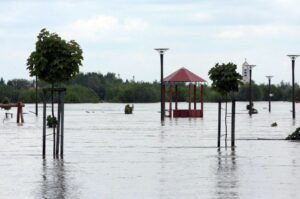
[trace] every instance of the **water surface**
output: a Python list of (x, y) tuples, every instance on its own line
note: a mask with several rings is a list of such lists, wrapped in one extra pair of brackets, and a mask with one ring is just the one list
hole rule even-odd
[[(123, 114), (125, 104), (67, 104), (65, 114), (65, 155), (64, 160), (52, 160), (51, 135), (47, 136), (47, 157), (44, 161), (41, 156), (42, 134), (42, 118), (34, 116), (34, 105), (25, 105), (25, 125), (19, 126), (15, 123), (15, 119), (4, 120), (4, 110), (0, 111), (1, 122), (0, 127), (0, 198), (142, 198), (160, 198), (164, 199), (173, 198), (236, 198), (297, 198), (300, 194), (300, 143), (280, 140), (285, 137), (299, 126), (299, 119), (292, 121), (291, 104), (286, 102), (276, 102), (272, 104), (273, 112), (269, 114), (266, 102), (254, 103), (260, 114), (250, 117), (245, 110), (246, 103), (237, 103), (236, 130), (237, 146), (234, 151), (225, 148), (217, 149), (217, 103), (205, 103), (204, 119), (166, 119), (164, 123), (160, 122), (159, 104), (135, 104), (134, 115)], [(278, 127), (269, 127), (274, 122), (278, 122)], [(278, 140), (257, 140), (257, 138), (274, 139)], [(183, 109), (188, 104), (180, 104)], [(11, 110), (15, 116), (16, 110)], [(224, 146), (224, 136), (221, 144)], [(296, 117), (300, 117), (299, 110)], [(300, 110), (298, 103), (296, 109)]]

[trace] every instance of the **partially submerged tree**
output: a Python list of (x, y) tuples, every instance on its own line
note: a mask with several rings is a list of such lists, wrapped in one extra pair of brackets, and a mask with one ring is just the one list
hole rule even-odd
[(225, 137), (225, 144), (227, 147), (227, 104), (228, 96), (232, 96), (233, 98), (233, 93), (238, 91), (239, 87), (242, 83), (242, 76), (236, 71), (237, 67), (234, 63), (230, 63), (224, 64), (225, 63), (220, 64), (218, 63), (212, 68), (210, 70), (208, 74), (210, 79), (212, 80), (212, 88), (219, 92), (223, 97), (225, 97), (226, 106), (225, 111), (225, 128), (226, 132)]
[(67, 81), (74, 76), (79, 73), (79, 68), (82, 64), (83, 57), (81, 47), (74, 40), (68, 41), (61, 38), (58, 34), (49, 32), (45, 29), (42, 29), (37, 37), (36, 47), (35, 51), (32, 52), (27, 60), (27, 68), (30, 72), (30, 76), (37, 76), (39, 79), (51, 84), (52, 89), (51, 93), (52, 99), (52, 116), (54, 119), (54, 96), (53, 91), (55, 84), (58, 84)]

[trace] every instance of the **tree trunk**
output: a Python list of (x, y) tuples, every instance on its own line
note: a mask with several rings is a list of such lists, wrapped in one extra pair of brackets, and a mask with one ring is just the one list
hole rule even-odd
[(225, 147), (227, 147), (227, 97), (226, 95), (225, 104)]
[(56, 144), (56, 132), (55, 134), (56, 125), (54, 121), (54, 83), (52, 83), (51, 95), (52, 111), (52, 121), (54, 122), (52, 127), (53, 129), (53, 155), (55, 158)]
[(52, 82), (51, 96), (52, 110), (52, 117), (54, 117), (54, 85)]

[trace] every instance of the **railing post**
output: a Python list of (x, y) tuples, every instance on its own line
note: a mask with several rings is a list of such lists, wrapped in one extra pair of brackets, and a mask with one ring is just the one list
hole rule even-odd
[(60, 122), (61, 116), (61, 91), (58, 91), (58, 102), (57, 117), (58, 117), (57, 120), (57, 126), (56, 141), (56, 157), (58, 158), (59, 153), (60, 137), (60, 126), (61, 120)]
[(60, 103), (61, 101), (61, 148), (60, 152), (61, 158), (63, 158), (64, 150), (64, 97), (65, 91), (62, 92)]
[(235, 107), (236, 103), (234, 98), (232, 101), (232, 107), (231, 120), (232, 118), (231, 123), (231, 147), (234, 148), (235, 146), (235, 117), (236, 105)]
[(218, 142), (217, 143), (219, 149), (221, 145), (221, 143), (220, 145), (221, 141), (221, 101), (219, 101), (218, 104)]
[(17, 122), (19, 125), (20, 121), (20, 110), (19, 101), (17, 104)]
[(45, 91), (43, 91), (43, 158), (45, 158), (46, 152), (46, 100)]

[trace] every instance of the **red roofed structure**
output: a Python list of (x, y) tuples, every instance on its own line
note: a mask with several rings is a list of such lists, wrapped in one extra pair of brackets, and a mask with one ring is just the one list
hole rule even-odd
[[(203, 89), (204, 89), (203, 85), (206, 81), (202, 78), (183, 67), (168, 76), (164, 78), (163, 97), (163, 103), (165, 103), (165, 97), (166, 85), (170, 86), (169, 87), (169, 116), (172, 117), (185, 117), (203, 117)], [(191, 83), (188, 86), (189, 92), (189, 96), (188, 109), (178, 109), (178, 83), (185, 83), (183, 82), (187, 82)], [(197, 84), (199, 84), (200, 82), (199, 90), (200, 88), (200, 99), (201, 109), (197, 109)], [(173, 87), (173, 86), (175, 86), (175, 110), (172, 110)], [(192, 98), (192, 92), (193, 94), (193, 101), (194, 105), (193, 110), (191, 106)], [(192, 88), (193, 85), (193, 90)]]
[(164, 82), (207, 82), (204, 79), (193, 73), (187, 69), (183, 67), (182, 68), (176, 71), (165, 78), (164, 77)]

